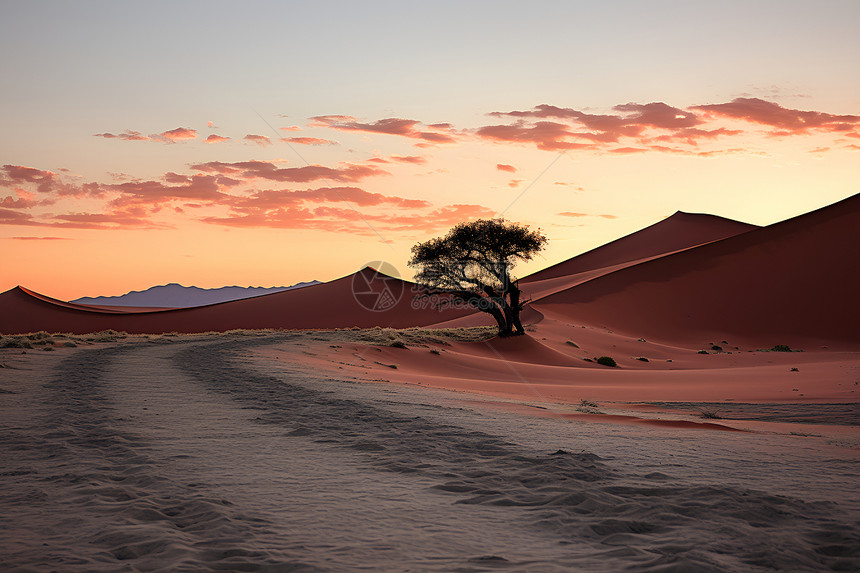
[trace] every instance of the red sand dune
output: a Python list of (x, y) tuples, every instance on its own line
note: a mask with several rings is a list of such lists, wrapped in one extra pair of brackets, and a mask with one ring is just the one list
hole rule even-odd
[(534, 300), (577, 285), (604, 274), (669, 254), (746, 232), (760, 227), (712, 215), (686, 213), (678, 211), (674, 215), (643, 229), (521, 279), (520, 285), (525, 295), (525, 300)]
[(695, 214), (678, 211), (671, 216), (657, 223), (582, 254), (554, 265), (521, 279), (523, 285), (552, 278), (567, 276), (648, 258), (722, 239), (759, 228), (757, 226), (709, 214)]
[(131, 333), (190, 332), (223, 331), (234, 329), (284, 328), (289, 329), (319, 329), (359, 327), (366, 328), (377, 326), (400, 328), (425, 325), (466, 315), (469, 311), (447, 309), (442, 312), (431, 308), (413, 309), (412, 283), (378, 274), (366, 267), (355, 274), (322, 284), (263, 296), (194, 308), (144, 312), (127, 312), (63, 302), (17, 287), (0, 295), (0, 332), (7, 334), (38, 331), (83, 333), (109, 329)]
[(580, 322), (603, 324), (642, 336), (669, 340), (712, 339), (733, 338), (768, 346), (783, 344), (794, 346), (825, 344), (856, 346), (860, 341), (860, 301), (857, 296), (860, 273), (855, 254), (860, 250), (860, 195), (855, 195), (836, 204), (769, 226), (648, 261), (609, 273), (533, 302), (537, 309)]

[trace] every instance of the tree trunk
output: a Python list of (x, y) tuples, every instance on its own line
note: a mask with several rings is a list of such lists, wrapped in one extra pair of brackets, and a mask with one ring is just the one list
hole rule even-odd
[(520, 298), (521, 292), (516, 285), (511, 285), (510, 290), (511, 327), (515, 329), (517, 335), (523, 335), (526, 334), (519, 318), (520, 312), (523, 308), (520, 302)]

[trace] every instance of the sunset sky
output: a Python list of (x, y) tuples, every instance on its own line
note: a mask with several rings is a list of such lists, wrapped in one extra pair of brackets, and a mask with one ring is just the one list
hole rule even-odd
[(398, 2), (50, 2), (0, 1), (0, 102), (0, 293), (18, 284), (59, 299), (118, 294), (171, 282), (203, 287), (284, 285), (346, 276), (372, 261), (387, 260), (409, 279), (409, 247), (469, 218), (501, 216), (545, 230), (551, 242), (541, 258), (518, 267), (520, 277), (658, 221), (676, 211), (705, 212), (764, 226), (860, 193), (860, 1), (790, 1)]

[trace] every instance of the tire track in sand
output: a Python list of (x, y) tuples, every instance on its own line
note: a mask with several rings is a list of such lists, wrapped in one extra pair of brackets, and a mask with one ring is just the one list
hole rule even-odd
[(132, 344), (113, 347), (81, 350), (61, 362), (52, 378), (40, 389), (35, 387), (27, 407), (33, 411), (28, 422), (5, 434), (0, 446), (15, 469), (2, 472), (0, 507), (3, 516), (0, 558), (4, 570), (53, 571), (170, 571), (232, 570), (251, 571), (315, 571), (274, 546), (255, 547), (251, 540), (266, 538), (267, 521), (234, 508), (228, 500), (211, 497), (202, 484), (174, 479), (164, 461), (160, 442), (136, 432), (122, 397), (130, 391), (151, 393), (154, 381), (182, 387), (182, 377), (166, 368), (164, 348)]

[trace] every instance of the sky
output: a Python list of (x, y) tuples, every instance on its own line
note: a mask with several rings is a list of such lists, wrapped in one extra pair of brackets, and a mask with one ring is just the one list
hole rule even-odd
[(766, 226), (860, 193), (860, 3), (855, 0), (471, 2), (57, 2), (0, 0), (0, 292), (20, 285), (58, 299), (120, 294), (171, 282), (202, 287), (290, 285), (302, 281), (336, 279), (376, 261), (387, 261), (406, 279), (411, 245), (442, 234), (460, 221), (499, 216), (540, 229), (550, 238), (545, 252), (515, 269), (520, 277), (657, 222), (681, 209)]

